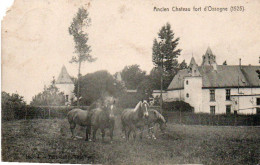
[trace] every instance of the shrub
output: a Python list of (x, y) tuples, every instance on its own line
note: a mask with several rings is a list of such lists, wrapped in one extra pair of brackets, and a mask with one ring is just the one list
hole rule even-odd
[(9, 120), (20, 119), (24, 109), (26, 105), (26, 104), (23, 99), (23, 97), (17, 94), (11, 94), (4, 92), (2, 92), (2, 119), (5, 120)]
[(163, 105), (163, 109), (167, 111), (176, 111), (189, 112), (193, 112), (194, 108), (189, 104), (183, 101), (173, 101), (171, 102), (164, 102)]

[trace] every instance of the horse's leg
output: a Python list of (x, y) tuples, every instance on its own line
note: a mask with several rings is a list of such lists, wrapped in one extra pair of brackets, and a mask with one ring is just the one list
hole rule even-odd
[(96, 141), (96, 136), (97, 128), (95, 126), (93, 129), (93, 141)]
[(86, 137), (85, 141), (89, 141), (91, 132), (91, 126), (87, 126), (86, 129)]
[(134, 141), (136, 138), (136, 129), (137, 128), (133, 127), (133, 135)]
[(153, 124), (152, 126), (151, 124), (150, 130), (151, 134), (151, 138), (154, 139), (156, 139), (154, 131), (155, 124)]
[(110, 138), (112, 142), (113, 140), (113, 134), (114, 128), (113, 125), (110, 129)]
[(128, 127), (128, 130), (125, 130), (126, 136), (126, 141), (130, 140), (129, 139), (129, 137), (131, 132), (131, 128)]
[(74, 132), (76, 125), (76, 124), (72, 122), (71, 124), (70, 122), (70, 129), (72, 134), (72, 138), (76, 137), (74, 136)]
[(101, 129), (102, 137), (102, 142), (104, 142), (105, 133), (105, 129), (103, 128)]
[(140, 134), (140, 139), (142, 139), (143, 135), (144, 127), (141, 127), (140, 130), (141, 131)]

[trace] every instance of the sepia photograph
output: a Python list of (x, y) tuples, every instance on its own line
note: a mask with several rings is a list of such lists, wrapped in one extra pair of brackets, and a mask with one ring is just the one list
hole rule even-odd
[(126, 165), (161, 164), (260, 164), (260, 18), (260, 1), (256, 0), (173, 0), (157, 1), (121, 0), (95, 1), (91, 0), (12, 0), (8, 8), (0, 7), (4, 14), (1, 20), (1, 162), (72, 164), (122, 164)]

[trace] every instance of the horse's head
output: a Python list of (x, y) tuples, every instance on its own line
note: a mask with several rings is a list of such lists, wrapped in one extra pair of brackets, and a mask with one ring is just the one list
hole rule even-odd
[(146, 118), (148, 118), (149, 114), (148, 112), (149, 104), (147, 101), (142, 101), (141, 105), (142, 113), (143, 111), (143, 116)]
[(166, 123), (167, 123), (165, 119), (162, 114), (161, 114), (156, 110), (150, 110), (149, 117), (150, 118), (156, 122), (159, 123), (160, 127), (160, 130), (164, 133), (167, 127)]
[(106, 97), (104, 100), (104, 101), (103, 105), (105, 110), (109, 113), (109, 117), (112, 118), (115, 116), (114, 112), (115, 106), (115, 102), (116, 102), (115, 98), (111, 97)]

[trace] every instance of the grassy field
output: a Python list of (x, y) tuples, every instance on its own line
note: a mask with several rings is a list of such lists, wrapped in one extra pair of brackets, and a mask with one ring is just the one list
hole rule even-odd
[[(260, 127), (228, 127), (206, 126), (191, 126), (168, 124), (167, 133), (163, 135), (158, 133), (158, 139), (156, 140), (145, 138), (141, 140), (125, 142), (121, 137), (120, 124), (118, 121), (116, 126), (114, 143), (110, 144), (108, 136), (103, 144), (101, 141), (101, 136), (98, 132), (98, 142), (85, 142), (84, 139), (72, 140), (67, 119), (37, 119), (33, 120), (24, 120), (5, 122), (2, 123), (2, 161), (15, 162), (70, 163), (85, 163), (120, 164), (180, 164), (191, 163), (214, 164), (260, 164), (259, 156), (260, 152), (259, 146), (260, 142)], [(85, 132), (83, 128), (78, 127), (76, 131), (78, 136), (84, 136)]]

